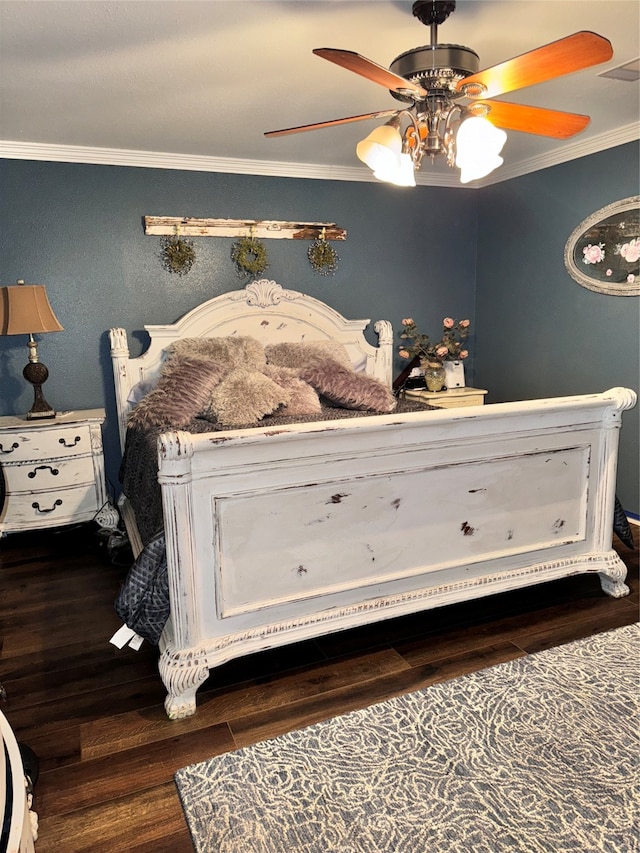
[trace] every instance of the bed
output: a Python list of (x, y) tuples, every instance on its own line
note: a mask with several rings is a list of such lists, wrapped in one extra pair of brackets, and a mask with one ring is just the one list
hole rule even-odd
[[(197, 431), (169, 427), (153, 435), (154, 469), (161, 501), (160, 541), (166, 566), (167, 616), (159, 640), (159, 671), (167, 691), (165, 710), (173, 720), (196, 712), (196, 692), (214, 668), (237, 656), (372, 622), (581, 573), (597, 573), (604, 592), (615, 597), (627, 595), (626, 567), (611, 546), (618, 440), (622, 412), (636, 404), (636, 395), (631, 389), (615, 388), (602, 393), (452, 409), (397, 405), (386, 413), (356, 412), (357, 417), (319, 418), (216, 430), (201, 422)], [(375, 322), (376, 345), (365, 336), (369, 320), (348, 320), (320, 300), (264, 279), (208, 300), (171, 325), (145, 326), (150, 344), (142, 355), (131, 358), (124, 329), (109, 331), (122, 451), (140, 465), (140, 454), (128, 448), (131, 419), (139, 405), (135, 390), (155, 382), (175, 341), (248, 337), (268, 348), (284, 342), (338, 342), (348, 355), (353, 373), (391, 389), (394, 336), (389, 321)], [(140, 536), (132, 501), (125, 488), (120, 507), (138, 560), (152, 537)]]

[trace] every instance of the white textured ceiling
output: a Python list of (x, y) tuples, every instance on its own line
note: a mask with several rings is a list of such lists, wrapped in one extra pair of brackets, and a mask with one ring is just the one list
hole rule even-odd
[[(372, 120), (287, 137), (264, 139), (264, 131), (391, 108), (398, 104), (385, 89), (311, 54), (314, 47), (349, 48), (386, 67), (400, 53), (430, 41), (429, 29), (412, 16), (412, 1), (280, 0), (141, 0), (118, 2), (95, 0), (0, 0), (0, 137), (4, 156), (156, 165), (351, 179), (368, 178), (368, 169), (355, 158), (354, 147), (379, 121)], [(510, 131), (503, 155), (502, 179), (639, 137), (640, 84), (603, 78), (602, 72), (640, 57), (640, 2), (634, 0), (458, 0), (455, 12), (438, 29), (438, 43), (463, 44), (478, 52), (482, 69), (583, 29), (597, 32), (612, 41), (614, 56), (611, 62), (505, 96), (503, 100), (589, 114), (592, 120), (585, 132), (565, 142)], [(443, 163), (426, 163), (420, 177), (423, 183), (457, 183), (457, 175)]]

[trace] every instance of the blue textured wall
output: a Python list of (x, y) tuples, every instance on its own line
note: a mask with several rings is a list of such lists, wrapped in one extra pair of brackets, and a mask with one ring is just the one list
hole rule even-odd
[[(348, 317), (388, 318), (397, 330), (404, 316), (413, 316), (429, 334), (438, 335), (442, 316), (469, 317), (473, 322), (466, 382), (490, 389), (490, 401), (601, 391), (616, 384), (637, 388), (640, 299), (604, 296), (581, 288), (564, 270), (564, 243), (577, 224), (601, 206), (639, 192), (638, 143), (633, 143), (477, 191), (426, 187), (404, 190), (383, 185), (24, 161), (0, 161), (0, 283), (11, 284), (18, 278), (46, 285), (55, 311), (66, 330), (41, 337), (40, 354), (50, 373), (45, 396), (57, 410), (106, 406), (105, 450), (109, 480), (115, 487), (119, 459), (107, 329), (122, 325), (129, 331), (132, 353), (137, 354), (145, 347), (144, 323), (170, 323), (203, 300), (243, 285), (228, 258), (233, 239), (196, 238), (197, 264), (185, 278), (165, 273), (158, 258), (159, 238), (144, 236), (143, 215), (331, 221), (348, 230), (347, 242), (335, 244), (342, 262), (335, 278), (315, 275), (306, 260), (306, 242), (269, 240), (269, 278), (322, 299)], [(24, 412), (31, 407), (32, 392), (20, 375), (28, 356), (23, 338), (0, 338), (0, 415)], [(638, 515), (638, 408), (623, 415), (618, 491), (626, 509)]]
[[(476, 230), (478, 194), (474, 190), (421, 187), (405, 190), (384, 185), (104, 166), (0, 160), (0, 283), (13, 285), (18, 278), (45, 285), (64, 332), (42, 336), (38, 350), (50, 373), (44, 395), (57, 410), (106, 406), (105, 452), (108, 478), (115, 488), (119, 458), (107, 329), (118, 325), (128, 329), (132, 354), (136, 355), (146, 346), (142, 325), (172, 322), (205, 299), (245, 285), (236, 275), (229, 256), (233, 238), (196, 238), (197, 261), (189, 275), (181, 277), (164, 272), (159, 259), (160, 238), (144, 236), (142, 216), (155, 215), (335, 222), (349, 232), (345, 243), (334, 243), (342, 260), (334, 278), (313, 273), (306, 256), (307, 242), (272, 240), (267, 245), (271, 265), (264, 275), (288, 287), (306, 292), (324, 301), (349, 318), (389, 319), (398, 330), (401, 318), (411, 315), (432, 335), (439, 335), (443, 316), (470, 317), (475, 331)], [(0, 415), (28, 411), (34, 395), (20, 375), (27, 360), (26, 340), (16, 337), (0, 337)], [(473, 381), (473, 360), (469, 360), (468, 383)]]
[[(508, 400), (599, 392), (618, 385), (638, 389), (640, 378), (640, 298), (603, 295), (584, 288), (571, 278), (563, 265), (566, 240), (581, 221), (605, 205), (640, 193), (639, 144), (635, 142), (483, 189), (479, 194), (477, 298), (475, 364), (482, 385), (490, 390), (489, 401)], [(626, 510), (639, 514), (638, 406), (624, 413), (620, 444), (618, 493)]]

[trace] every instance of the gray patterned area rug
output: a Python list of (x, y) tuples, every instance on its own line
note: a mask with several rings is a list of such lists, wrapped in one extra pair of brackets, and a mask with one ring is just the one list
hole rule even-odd
[(632, 625), (512, 661), (406, 695), (178, 770), (175, 779), (197, 853), (504, 853), (596, 853), (631, 853), (638, 850), (640, 725), (639, 689), (640, 625)]

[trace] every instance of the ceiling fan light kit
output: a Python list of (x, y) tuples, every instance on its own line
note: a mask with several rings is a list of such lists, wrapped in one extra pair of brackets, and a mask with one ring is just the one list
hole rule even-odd
[(502, 130), (494, 126), (486, 118), (473, 116), (468, 118), (461, 124), (456, 137), (456, 154), (455, 165), (461, 169), (460, 182), (465, 183), (484, 177), (503, 163), (503, 158), (499, 154), (507, 138), (507, 134)]
[(610, 41), (588, 30), (576, 33), (481, 71), (478, 54), (466, 46), (437, 43), (437, 29), (455, 9), (455, 0), (420, 0), (412, 5), (413, 15), (430, 28), (430, 44), (406, 51), (394, 59), (388, 69), (352, 51), (332, 48), (316, 48), (313, 53), (388, 89), (391, 95), (405, 105), (401, 109), (359, 115), (264, 133), (267, 138), (319, 129), (374, 118), (392, 116), (385, 124), (375, 129), (356, 146), (356, 156), (371, 168), (376, 179), (402, 186), (416, 186), (415, 175), (425, 157), (432, 160), (444, 155), (448, 166), (459, 168), (461, 184), (484, 177), (504, 162), (500, 154), (507, 137), (504, 129), (562, 139), (578, 134), (590, 123), (588, 116), (487, 99), (590, 67), (609, 60), (613, 54)]
[(416, 186), (414, 165), (410, 155), (407, 153), (401, 153), (398, 159), (398, 163), (391, 167), (374, 170), (374, 175), (378, 180), (400, 186)]
[(399, 157), (402, 152), (403, 140), (399, 131), (400, 121), (396, 118), (375, 129), (356, 146), (356, 154), (358, 158), (372, 169), (372, 171), (393, 169), (394, 166), (399, 165)]

